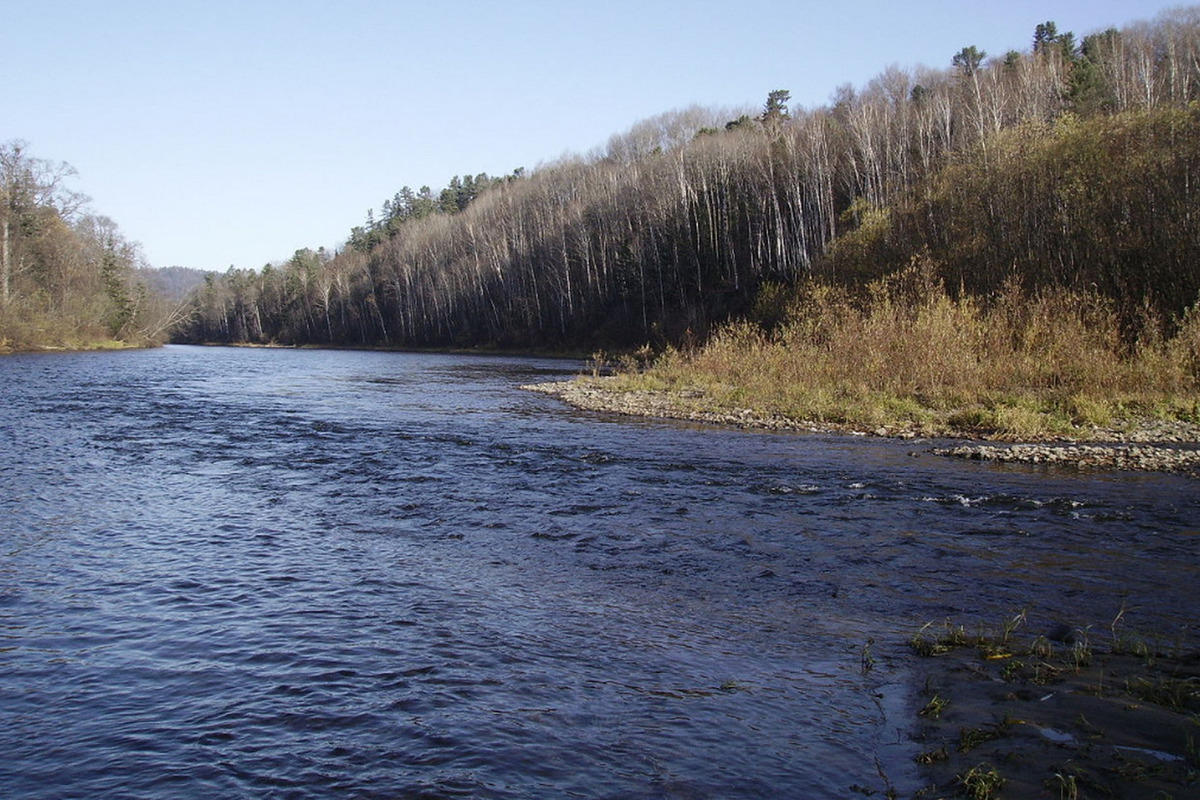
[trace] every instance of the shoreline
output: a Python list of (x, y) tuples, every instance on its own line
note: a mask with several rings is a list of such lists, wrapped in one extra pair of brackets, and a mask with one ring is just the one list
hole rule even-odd
[(14, 355), (49, 354), (92, 353), (153, 349), (163, 346), (159, 344), (136, 344), (124, 342), (120, 340), (99, 340), (86, 343), (71, 345), (34, 345), (19, 347), (14, 347), (7, 345), (0, 345), (0, 357)]
[(202, 347), (225, 347), (259, 349), (302, 350), (321, 350), (363, 352), (465, 355), (539, 358), (585, 361), (588, 356), (581, 351), (531, 348), (511, 348), (480, 346), (426, 346), (337, 344), (333, 343), (285, 344), (273, 342), (186, 342), (166, 342), (170, 345)]
[(554, 397), (582, 410), (770, 431), (821, 433), (914, 440), (948, 439), (968, 442), (953, 446), (932, 446), (925, 451), (937, 456), (997, 462), (1068, 466), (1084, 469), (1161, 472), (1200, 477), (1200, 424), (1179, 421), (1147, 420), (1128, 430), (1098, 428), (1081, 430), (1079, 438), (996, 443), (984, 436), (958, 431), (927, 431), (902, 423), (873, 428), (760, 414), (748, 409), (719, 409), (706, 405), (703, 393), (616, 389), (604, 384), (612, 378), (579, 378), (529, 385), (520, 388)]

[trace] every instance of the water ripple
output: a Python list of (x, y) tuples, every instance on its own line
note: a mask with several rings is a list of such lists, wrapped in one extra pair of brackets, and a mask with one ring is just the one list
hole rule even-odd
[(988, 620), (1026, 607), (1031, 618), (1109, 619), (1120, 607), (1159, 626), (1182, 628), (1196, 618), (1200, 599), (1176, 588), (1198, 582), (1195, 540), (1200, 510), (1193, 483), (1173, 476), (1091, 475), (909, 458), (910, 443), (740, 432), (588, 416), (515, 388), (575, 367), (547, 360), (397, 354), (168, 348), (138, 353), (11, 357), (0, 361), (6, 399), (0, 414), (0, 685), (0, 786), (20, 797), (680, 797), (847, 796), (850, 785), (877, 786), (876, 757), (900, 788), (916, 781), (903, 742), (907, 719), (889, 716), (858, 659), (867, 637), (901, 674), (905, 633), (929, 619), (966, 615)]

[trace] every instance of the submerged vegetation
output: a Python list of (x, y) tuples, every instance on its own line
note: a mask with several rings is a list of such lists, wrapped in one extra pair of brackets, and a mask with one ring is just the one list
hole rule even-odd
[(918, 737), (925, 749), (916, 759), (929, 783), (916, 797), (1013, 797), (1190, 797), (1200, 785), (1200, 655), (1188, 649), (1182, 633), (1174, 640), (1127, 631), (1124, 606), (1107, 627), (1076, 627), (1060, 622), (1041, 632), (1030, 632), (1025, 611), (1014, 616), (997, 629), (972, 630), (950, 621), (922, 626), (910, 639), (910, 647), (926, 667), (925, 703), (918, 711)]

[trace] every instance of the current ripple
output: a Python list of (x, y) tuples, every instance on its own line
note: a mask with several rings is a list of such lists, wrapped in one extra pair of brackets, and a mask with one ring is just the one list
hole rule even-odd
[[(147, 352), (13, 357), (0, 360), (0, 718), (0, 783), (6, 796), (27, 798), (368, 797), (845, 797), (853, 784), (883, 790), (876, 762), (900, 788), (914, 782), (904, 716), (879, 699), (905, 681), (905, 632), (942, 615), (990, 619), (1027, 607), (1032, 619), (1098, 620), (1119, 610), (1182, 630), (1196, 618), (1200, 600), (1175, 587), (1197, 584), (1198, 500), (1186, 478), (1110, 475), (910, 458), (912, 443), (753, 433), (581, 414), (517, 386), (571, 373), (576, 363), (527, 358), (169, 347)], [(860, 649), (870, 637), (889, 672), (890, 689), (860, 671)]]

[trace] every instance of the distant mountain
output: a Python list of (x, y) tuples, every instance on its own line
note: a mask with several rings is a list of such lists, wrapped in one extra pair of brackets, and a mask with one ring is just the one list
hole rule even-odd
[(151, 291), (165, 299), (174, 302), (182, 301), (192, 289), (204, 284), (206, 276), (213, 274), (206, 270), (177, 266), (159, 268), (145, 268), (139, 271), (139, 276)]

